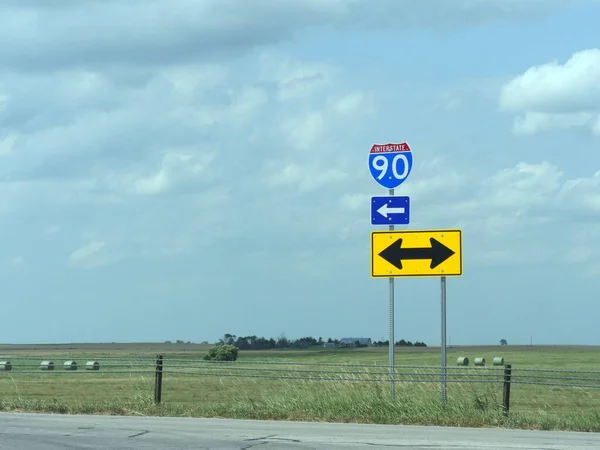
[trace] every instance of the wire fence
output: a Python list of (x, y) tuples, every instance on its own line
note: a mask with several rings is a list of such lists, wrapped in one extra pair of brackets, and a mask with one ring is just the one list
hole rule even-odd
[[(166, 358), (123, 358), (105, 357), (79, 361), (68, 358), (45, 358), (41, 356), (13, 357), (0, 359), (0, 397), (37, 398), (57, 397), (96, 400), (119, 399), (141, 392), (151, 395), (156, 403), (170, 402), (217, 401), (222, 397), (231, 397), (240, 387), (240, 383), (250, 383), (244, 389), (254, 389), (256, 393), (277, 391), (278, 382), (351, 383), (373, 384), (393, 382), (400, 386), (425, 385), (437, 389), (444, 380), (448, 387), (450, 396), (448, 402), (452, 401), (453, 386), (460, 386), (463, 394), (467, 388), (477, 393), (477, 387), (484, 387), (498, 393), (502, 400), (499, 405), (507, 415), (509, 410), (551, 409), (561, 411), (575, 408), (597, 408), (600, 403), (600, 371), (541, 368), (515, 368), (510, 365), (465, 367), (459, 366), (440, 367), (413, 365), (395, 365), (392, 378), (389, 366), (382, 364), (369, 364), (248, 360), (219, 362), (190, 359)], [(227, 381), (236, 381), (235, 385), (228, 385)]]

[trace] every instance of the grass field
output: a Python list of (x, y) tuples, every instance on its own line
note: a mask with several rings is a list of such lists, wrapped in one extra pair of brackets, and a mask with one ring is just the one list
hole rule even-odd
[[(367, 379), (386, 379), (387, 348), (349, 349), (321, 349), (270, 351), (242, 351), (236, 364), (208, 367), (200, 360), (210, 346), (194, 344), (66, 344), (41, 346), (0, 345), (0, 360), (11, 360), (14, 370), (0, 373), (0, 411), (40, 411), (74, 413), (137, 414), (358, 422), (485, 426), (600, 431), (600, 347), (527, 346), (457, 347), (448, 349), (449, 379), (461, 379), (448, 384), (448, 404), (441, 406), (439, 375), (440, 357), (439, 348), (396, 348), (397, 366), (427, 366), (431, 368), (398, 368), (397, 380), (403, 380), (401, 374), (429, 383), (396, 381), (396, 400), (390, 401), (389, 382), (363, 381)], [(475, 357), (485, 357), (489, 364), (495, 356), (504, 357), (505, 363), (512, 365), (515, 384), (511, 385), (511, 409), (508, 418), (501, 413), (503, 368), (482, 368), (456, 369), (457, 356), (467, 356), (472, 362)], [(159, 406), (153, 403), (154, 360), (157, 354), (164, 355), (163, 401)], [(100, 372), (62, 370), (62, 362), (73, 359), (80, 364), (97, 359), (102, 363)], [(586, 388), (522, 384), (517, 381), (594, 386)], [(56, 371), (44, 372), (39, 369), (40, 362), (45, 359), (55, 361)], [(528, 369), (576, 370), (598, 373), (527, 372)], [(310, 376), (341, 378), (345, 381), (306, 380)], [(465, 373), (471, 381), (490, 380), (485, 383), (466, 382)]]

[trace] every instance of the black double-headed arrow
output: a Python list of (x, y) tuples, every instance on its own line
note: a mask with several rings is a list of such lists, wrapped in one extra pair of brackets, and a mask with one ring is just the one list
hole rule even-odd
[(434, 238), (430, 238), (431, 247), (402, 248), (402, 237), (394, 242), (378, 254), (389, 263), (401, 270), (403, 269), (402, 260), (431, 260), (430, 269), (433, 269), (455, 254), (455, 252)]

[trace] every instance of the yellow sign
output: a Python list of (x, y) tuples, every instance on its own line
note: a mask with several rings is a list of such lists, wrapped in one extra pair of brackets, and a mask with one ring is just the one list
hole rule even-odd
[(453, 229), (452, 230), (384, 231), (377, 231), (371, 232), (371, 277), (384, 277), (455, 276), (462, 276), (462, 243), (461, 230)]

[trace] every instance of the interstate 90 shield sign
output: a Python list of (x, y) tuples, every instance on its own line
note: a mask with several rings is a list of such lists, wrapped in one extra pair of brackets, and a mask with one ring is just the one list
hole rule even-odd
[(371, 148), (369, 156), (369, 169), (375, 181), (383, 187), (390, 189), (396, 188), (402, 184), (410, 174), (412, 168), (413, 160), (411, 149), (407, 143), (390, 143), (388, 144), (374, 144)]

